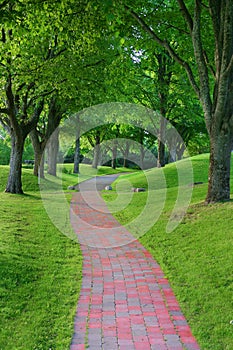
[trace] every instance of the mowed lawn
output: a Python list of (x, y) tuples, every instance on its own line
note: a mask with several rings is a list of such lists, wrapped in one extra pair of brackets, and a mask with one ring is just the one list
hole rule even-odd
[(81, 277), (82, 259), (79, 245), (65, 236), (56, 229), (49, 219), (43, 206), (38, 189), (37, 179), (32, 176), (29, 169), (24, 170), (23, 182), (26, 195), (14, 195), (3, 193), (7, 179), (8, 167), (0, 167), (0, 296), (1, 322), (0, 331), (0, 349), (9, 350), (58, 349), (62, 350), (68, 349), (73, 330), (73, 322), (80, 285)]
[[(155, 169), (122, 176), (118, 181), (115, 188), (123, 192), (107, 191), (102, 194), (107, 201), (113, 201), (117, 198), (129, 203), (126, 207), (115, 214), (119, 221), (125, 224), (138, 216), (146, 202), (148, 193), (130, 193), (133, 198), (129, 201), (129, 192), (124, 193), (124, 186), (147, 187), (148, 178), (152, 178), (157, 187), (149, 189), (156, 199), (160, 190), (158, 186), (162, 178), (161, 171), (166, 179), (167, 191), (165, 206), (156, 224), (139, 239), (160, 264), (169, 280), (202, 350), (229, 350), (233, 349), (233, 287), (233, 218), (232, 214), (233, 202), (207, 206), (203, 204), (207, 188), (208, 170), (208, 155), (193, 157), (194, 181), (204, 183), (193, 187), (192, 202), (181, 224), (172, 233), (166, 233), (165, 228), (177, 197), (177, 171), (174, 164), (167, 165), (164, 169)], [(0, 170), (0, 297), (1, 318), (0, 337), (0, 349), (7, 350), (55, 349), (68, 350), (73, 331), (73, 323), (81, 282), (82, 258), (78, 243), (63, 235), (51, 222), (43, 206), (36, 178), (31, 175), (31, 169), (24, 169), (23, 183), (26, 195), (22, 196), (5, 194), (4, 190), (9, 168), (2, 166)], [(100, 169), (97, 173), (87, 166), (81, 169), (81, 177), (70, 174), (72, 165), (65, 165), (66, 169), (62, 175), (62, 183), (68, 203), (71, 197), (67, 187), (92, 176), (113, 172), (108, 168)], [(185, 170), (185, 159), (180, 166)]]
[[(205, 206), (204, 201), (207, 189), (208, 169), (208, 162), (209, 154), (197, 156), (192, 158), (194, 174), (193, 182), (204, 182), (193, 187), (192, 200), (186, 215), (179, 226), (173, 232), (166, 233), (166, 226), (169, 219), (177, 197), (177, 170), (175, 164), (169, 164), (163, 169), (155, 169), (147, 171), (144, 174), (140, 172), (123, 176), (116, 181), (114, 189), (111, 193), (106, 191), (103, 195), (110, 208), (114, 208), (114, 201), (123, 202), (129, 195), (127, 187), (130, 183), (132, 187), (148, 187), (148, 179), (153, 178), (151, 193), (155, 199), (160, 197), (161, 190), (159, 186), (162, 177), (161, 172), (166, 179), (167, 189), (165, 205), (157, 221), (150, 230), (140, 238), (141, 243), (149, 250), (161, 266), (172, 287), (195, 336), (199, 343), (202, 350), (233, 350), (233, 208), (233, 201)], [(131, 201), (126, 207), (114, 214), (121, 223), (133, 227), (131, 223), (137, 218), (147, 204), (148, 192), (133, 194)], [(186, 160), (182, 160), (178, 167), (185, 172)], [(141, 218), (141, 225), (147, 225), (146, 219)], [(155, 208), (148, 206), (149, 211), (156, 210), (156, 199)], [(116, 188), (119, 192), (115, 192)]]

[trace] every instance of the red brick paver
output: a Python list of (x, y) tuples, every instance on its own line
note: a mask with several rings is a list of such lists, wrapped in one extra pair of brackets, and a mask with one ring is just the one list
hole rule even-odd
[(80, 191), (74, 194), (71, 206), (71, 222), (78, 236), (83, 255), (83, 275), (82, 286), (75, 319), (74, 332), (70, 350), (80, 350), (84, 349), (97, 350), (101, 349), (108, 350), (141, 350), (150, 350), (196, 350), (200, 349), (181, 311), (177, 301), (160, 267), (145, 248), (123, 227), (117, 222), (109, 212), (104, 202), (97, 191), (84, 191), (81, 187)]

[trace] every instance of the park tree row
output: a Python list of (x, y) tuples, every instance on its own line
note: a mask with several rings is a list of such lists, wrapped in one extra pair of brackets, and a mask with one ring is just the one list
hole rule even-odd
[[(105, 21), (99, 15), (98, 11), (90, 6), (90, 2), (82, 1), (78, 4), (74, 1), (56, 1), (50, 2), (30, 1), (20, 2), (11, 0), (2, 2), (1, 9), (2, 26), (1, 33), (1, 55), (0, 59), (1, 81), (1, 123), (11, 136), (11, 143), (10, 172), (5, 192), (16, 193), (22, 193), (21, 171), (23, 150), (26, 138), (30, 134), (35, 152), (35, 158), (37, 167), (40, 162), (46, 143), (63, 118), (86, 105), (98, 100), (99, 96), (93, 97), (94, 93), (89, 90), (90, 83), (94, 88), (95, 92), (98, 96), (96, 85), (101, 83), (103, 76), (98, 76), (99, 72), (93, 71), (93, 67), (102, 65), (108, 55), (100, 55), (100, 47), (96, 42), (101, 41), (104, 46), (105, 42), (101, 38), (101, 21)], [(99, 31), (95, 30), (99, 25)], [(39, 169), (35, 169), (36, 174)]]
[(14, 193), (22, 193), (21, 171), (23, 144), (30, 133), (39, 157), (46, 141), (63, 118), (94, 104), (116, 101), (137, 103), (161, 112), (161, 119), (159, 137), (159, 165), (164, 166), (164, 118), (169, 119), (184, 138), (196, 137), (202, 128), (205, 134), (204, 120), (210, 139), (210, 153), (209, 186), (206, 201), (211, 202), (230, 199), (230, 160), (232, 145), (232, 116), (233, 42), (233, 11), (230, 0), (218, 1), (186, 1), (180, 0), (156, 2), (146, 1), (78, 1), (71, 0), (53, 1), (17, 1), (5, 0), (0, 7), (2, 22), (1, 53), (0, 61), (1, 79), (1, 121), (11, 136), (12, 148), (9, 178), (6, 191)]

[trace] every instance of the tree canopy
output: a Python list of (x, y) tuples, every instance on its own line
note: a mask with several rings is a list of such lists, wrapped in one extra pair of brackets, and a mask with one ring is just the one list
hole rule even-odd
[[(21, 173), (22, 155), (25, 140), (29, 133), (38, 133), (48, 111), (50, 102), (55, 100), (61, 106), (59, 120), (83, 109), (98, 104), (118, 101), (140, 104), (158, 111), (174, 125), (187, 143), (196, 138), (198, 134), (203, 135), (208, 132), (210, 143), (209, 187), (206, 202), (212, 202), (229, 199), (230, 156), (232, 147), (232, 124), (233, 42), (233, 8), (230, 0), (219, 1), (205, 0), (186, 1), (182, 0), (163, 1), (141, 0), (116, 1), (112, 0), (96, 1), (82, 0), (78, 3), (74, 0), (50, 1), (33, 0), (19, 1), (5, 0), (0, 3), (1, 22), (0, 81), (1, 86), (0, 119), (2, 124), (11, 136), (11, 157), (10, 172), (6, 192), (22, 193)], [(163, 141), (164, 125), (160, 124), (160, 141)], [(46, 122), (56, 119), (56, 112)], [(175, 152), (181, 152), (177, 143)], [(161, 143), (160, 158), (164, 151)], [(159, 165), (164, 165), (161, 157)]]

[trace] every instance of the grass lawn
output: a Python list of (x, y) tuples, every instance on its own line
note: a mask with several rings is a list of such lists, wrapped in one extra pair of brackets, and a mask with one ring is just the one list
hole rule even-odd
[[(73, 322), (81, 283), (82, 265), (82, 258), (80, 249), (78, 244), (61, 233), (51, 222), (44, 208), (36, 178), (32, 174), (32, 169), (23, 168), (23, 188), (26, 195), (13, 195), (4, 193), (9, 169), (7, 166), (0, 166), (0, 308), (1, 312), (0, 331), (0, 350), (47, 350), (51, 349), (62, 350), (69, 349), (70, 342), (73, 332)], [(96, 171), (89, 166), (81, 165), (81, 176), (69, 174), (72, 164), (65, 165), (68, 171), (62, 174), (62, 185), (64, 189), (71, 185), (96, 175)], [(114, 172), (106, 167), (102, 167), (98, 170), (97, 175), (102, 174)], [(68, 190), (64, 192), (68, 202), (71, 197)], [(118, 171), (125, 171), (125, 169), (118, 169)], [(52, 176), (48, 181), (52, 182)]]
[(9, 350), (58, 349), (62, 350), (68, 349), (73, 330), (73, 323), (81, 279), (82, 258), (78, 244), (61, 234), (50, 221), (44, 209), (38, 190), (37, 179), (32, 177), (30, 169), (24, 170), (23, 181), (27, 194), (22, 196), (3, 193), (5, 186), (9, 167), (1, 167), (0, 167), (0, 280), (0, 302), (1, 316), (0, 339), (0, 349)]
[[(204, 182), (204, 184), (194, 186), (193, 190), (192, 201), (187, 213), (182, 222), (172, 233), (166, 233), (166, 225), (177, 197), (177, 172), (175, 164), (169, 164), (163, 169), (148, 170), (149, 177), (153, 177), (155, 186), (150, 191), (155, 198), (160, 198), (161, 189), (157, 189), (163, 171), (167, 184), (166, 203), (158, 220), (149, 231), (140, 238), (141, 243), (149, 250), (161, 266), (171, 284), (183, 311), (202, 350), (233, 350), (233, 325), (229, 323), (233, 318), (233, 201), (206, 206), (204, 200), (207, 190), (208, 168), (208, 155), (193, 156), (194, 182)], [(115, 213), (116, 218), (124, 225), (134, 221), (146, 204), (148, 192), (144, 193), (134, 193), (130, 202), (126, 207)], [(114, 188), (124, 190), (124, 183), (130, 182), (132, 187), (147, 187), (147, 179), (142, 172), (121, 176), (116, 182)], [(114, 199), (129, 197), (129, 193), (117, 193), (114, 191), (102, 193), (110, 208), (114, 207)], [(185, 168), (185, 160), (181, 160), (181, 168)], [(146, 221), (141, 218), (141, 225), (145, 225)], [(156, 206), (148, 211), (156, 210)]]

